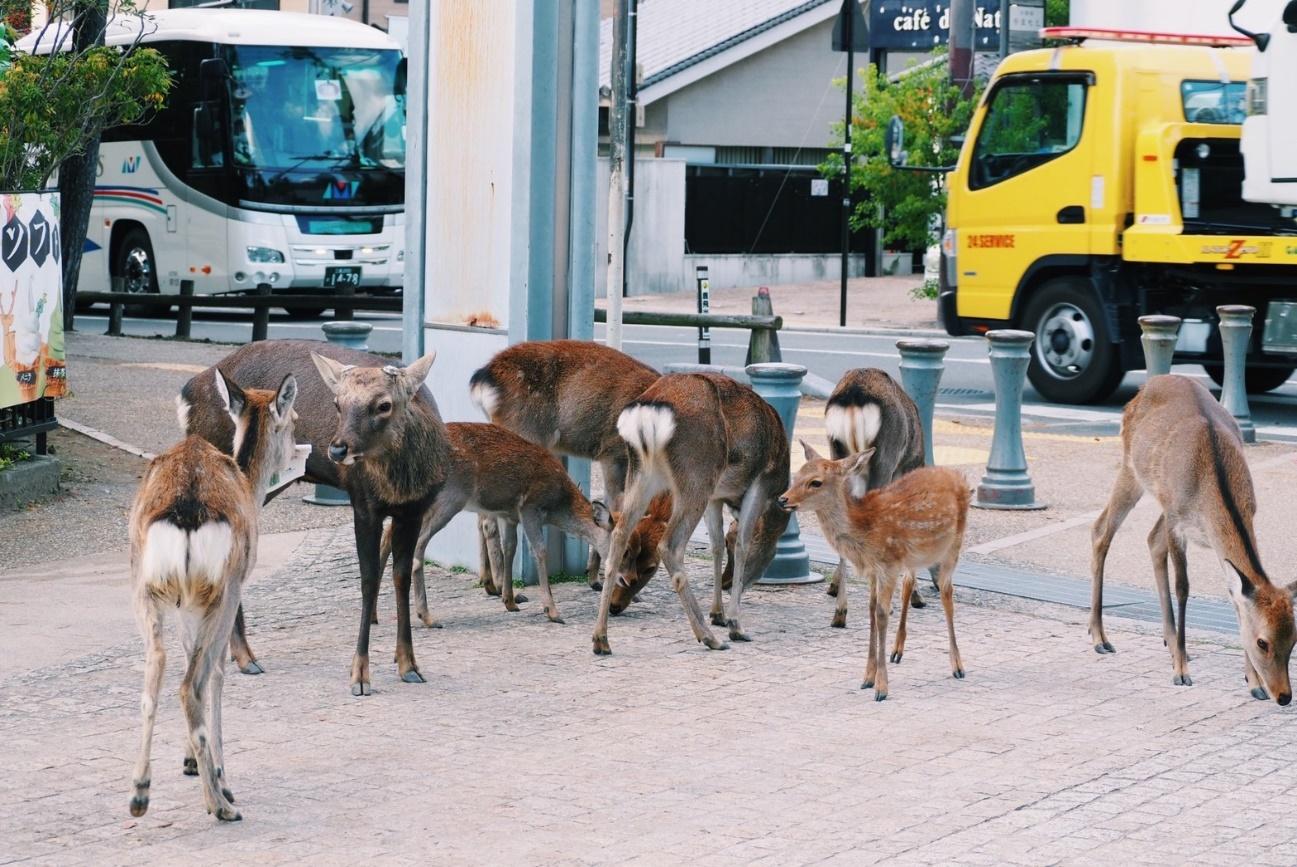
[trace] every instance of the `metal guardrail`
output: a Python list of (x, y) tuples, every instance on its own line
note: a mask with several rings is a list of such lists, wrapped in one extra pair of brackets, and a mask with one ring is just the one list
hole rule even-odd
[[(402, 312), (403, 297), (356, 296), (352, 290), (333, 295), (271, 294), (270, 284), (259, 284), (254, 295), (195, 295), (192, 281), (181, 281), (179, 295), (129, 293), (121, 291), (76, 293), (78, 302), (111, 304), (107, 334), (120, 337), (125, 307), (162, 308), (179, 307), (175, 337), (185, 339), (191, 336), (193, 307), (226, 308), (252, 308), (254, 312), (252, 341), (267, 339), (270, 308), (282, 308), (289, 311), (331, 308), (335, 310), (337, 320), (351, 320), (356, 310), (380, 312)], [(114, 287), (120, 286), (119, 278), (113, 278)]]

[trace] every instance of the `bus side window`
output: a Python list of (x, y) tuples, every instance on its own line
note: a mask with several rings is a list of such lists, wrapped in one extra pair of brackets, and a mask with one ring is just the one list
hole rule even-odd
[(193, 107), (192, 168), (210, 168), (224, 166), (223, 151), (224, 131), (218, 102), (197, 102)]

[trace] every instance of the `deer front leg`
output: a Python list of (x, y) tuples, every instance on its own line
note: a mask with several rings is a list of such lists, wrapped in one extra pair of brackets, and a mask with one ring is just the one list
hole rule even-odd
[(369, 660), (370, 629), (375, 612), (381, 574), (379, 570), (379, 552), (381, 541), (382, 527), (381, 518), (363, 513), (358, 508), (354, 514), (354, 526), (361, 577), (362, 602), (361, 607), (361, 621), (351, 671), (351, 691), (353, 696), (370, 695), (372, 691)]
[(491, 557), (493, 548), (499, 550), (500, 540), (498, 524), (494, 517), (487, 515), (478, 515), (480, 578), (484, 591), (491, 596), (499, 596), (502, 592), (496, 581), (501, 573), (497, 564)]
[(507, 611), (516, 612), (520, 610), (517, 603), (527, 601), (524, 595), (515, 593), (513, 578), (513, 567), (517, 546), (518, 527), (512, 520), (500, 519), (499, 523), (503, 554), (500, 573), (495, 577), (501, 590), (501, 599)]
[(1178, 685), (1192, 685), (1185, 662), (1179, 651), (1176, 627), (1170, 594), (1168, 570), (1169, 544), (1165, 514), (1161, 515), (1150, 532), (1148, 542), (1153, 568), (1155, 582), (1161, 610), (1164, 644), (1169, 650), (1173, 664), (1173, 684)]
[(868, 578), (870, 590), (869, 613), (869, 627), (868, 654), (865, 674), (860, 689), (869, 689), (874, 687), (877, 678), (878, 658), (876, 651), (876, 645), (878, 640), (877, 619), (876, 613), (878, 593), (878, 579), (876, 574), (868, 574)]
[(534, 560), (543, 601), (544, 611), (549, 621), (560, 624), (564, 623), (552, 595), (548, 577), (547, 564), (548, 552), (545, 543), (543, 526), (538, 514), (531, 510), (525, 510), (521, 515), (523, 530)]
[(947, 624), (951, 670), (954, 678), (962, 680), (965, 676), (962, 658), (956, 643), (954, 620), (953, 578), (957, 564), (958, 549), (949, 558), (938, 567), (937, 580)]
[(889, 660), (893, 664), (899, 664), (902, 660), (907, 634), (907, 622), (908, 612), (911, 602), (911, 597), (915, 592), (915, 575), (913, 571), (907, 571), (904, 578), (901, 593), (901, 613), (893, 650)]
[(137, 589), (135, 607), (138, 624), (145, 643), (146, 655), (144, 683), (141, 695), (141, 715), (142, 723), (140, 749), (133, 775), (133, 794), (129, 807), (131, 815), (138, 818), (146, 813), (149, 805), (151, 781), (151, 744), (155, 723), (158, 698), (165, 668), (166, 656), (163, 634), (162, 614), (159, 603), (155, 602), (146, 592)]
[(393, 558), (393, 573), (396, 592), (397, 614), (397, 632), (396, 661), (401, 681), (408, 683), (421, 683), (426, 682), (418, 670), (413, 649), (410, 610), (410, 588), (413, 559), (421, 527), (418, 512), (411, 514), (400, 514), (393, 517), (392, 526)]
[(427, 549), (433, 536), (430, 515), (424, 515), (412, 560), (412, 577), (416, 606), (416, 614), (426, 628), (441, 628), (442, 624), (431, 617), (428, 604), (426, 586), (425, 566)]
[(1186, 643), (1186, 618), (1189, 587), (1185, 541), (1168, 523), (1167, 536), (1168, 547), (1175, 574), (1176, 582), (1175, 587), (1178, 609), (1176, 645), (1180, 657), (1183, 661), (1186, 678), (1189, 659)]
[(831, 622), (831, 628), (845, 628), (847, 623), (848, 598), (847, 583), (847, 567), (845, 561), (840, 558), (831, 581), (831, 595), (836, 597), (835, 613)]
[(885, 653), (887, 631), (893, 594), (895, 589), (896, 575), (889, 573), (879, 573), (879, 590), (875, 606), (876, 615), (875, 624), (877, 637), (875, 641), (876, 675), (874, 688), (876, 701), (884, 701), (888, 695), (887, 661)]
[(592, 636), (593, 654), (598, 655), (611, 655), (607, 632), (607, 625), (610, 608), (613, 583), (618, 579), (617, 572), (626, 552), (630, 534), (647, 509), (652, 493), (642, 485), (635, 484), (626, 493), (620, 519), (615, 526), (610, 540), (608, 556), (604, 562), (605, 572), (600, 595), (599, 608)]
[(1096, 651), (1101, 654), (1115, 652), (1113, 645), (1107, 640), (1102, 623), (1102, 601), (1105, 560), (1114, 535), (1126, 517), (1142, 496), (1142, 488), (1129, 467), (1123, 465), (1107, 505), (1092, 528), (1092, 594), (1089, 633)]
[(239, 606), (229, 644), (232, 658), (238, 666), (241, 673), (249, 675), (257, 675), (265, 672), (247, 642), (242, 605)]
[(1258, 700), (1265, 701), (1269, 701), (1269, 695), (1245, 651), (1244, 656), (1245, 679), (1248, 685), (1252, 697)]

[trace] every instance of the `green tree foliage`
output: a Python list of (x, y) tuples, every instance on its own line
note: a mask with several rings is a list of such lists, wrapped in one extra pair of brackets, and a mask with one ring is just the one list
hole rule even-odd
[(1045, 9), (1045, 26), (1066, 26), (1069, 24), (1070, 0), (1046, 0)]
[[(904, 250), (923, 250), (936, 241), (937, 219), (945, 208), (946, 196), (939, 175), (891, 168), (884, 150), (884, 138), (890, 118), (898, 115), (905, 123), (905, 146), (911, 165), (954, 165), (959, 149), (951, 139), (966, 132), (980, 93), (980, 84), (970, 99), (961, 98), (958, 88), (951, 84), (946, 64), (935, 64), (906, 74), (900, 81), (888, 83), (873, 64), (863, 70), (864, 90), (854, 98), (851, 137), (853, 160), (850, 184), (856, 203), (851, 217), (851, 229), (882, 228), (886, 248)], [(841, 153), (836, 153), (821, 166), (822, 173), (831, 178), (842, 177)], [(832, 124), (833, 146), (840, 148), (843, 138), (843, 122)]]
[[(164, 56), (152, 49), (132, 46), (125, 49), (101, 45), (76, 50), (70, 37), (60, 33), (57, 11), (71, 13), (80, 0), (66, 0), (67, 9), (59, 11), (57, 3), (50, 3), (53, 23), (45, 29), (45, 42), (63, 49), (46, 54), (29, 54), (13, 50), (15, 31), (6, 25), (3, 40), (10, 65), (0, 73), (0, 190), (31, 190), (45, 187), (56, 169), (67, 157), (85, 152), (106, 127), (141, 121), (145, 114), (162, 106), (172, 80)], [(118, 11), (118, 16), (131, 16), (141, 23), (131, 29), (135, 33), (150, 26), (140, 14), (127, 9)]]

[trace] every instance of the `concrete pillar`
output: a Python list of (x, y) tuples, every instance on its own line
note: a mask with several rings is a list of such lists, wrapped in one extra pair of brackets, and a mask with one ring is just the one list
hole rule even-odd
[(1006, 330), (990, 330), (986, 335), (990, 344), (989, 351), (996, 392), (996, 410), (992, 448), (986, 472), (978, 488), (973, 505), (978, 508), (1027, 510), (1045, 508), (1035, 500), (1034, 486), (1028, 474), (1021, 427), (1022, 394), (1034, 336), (1030, 331)]
[(944, 357), (950, 345), (945, 341), (901, 339), (896, 344), (901, 355), (900, 368), (902, 386), (906, 392), (916, 403), (923, 429), (925, 465), (930, 466), (934, 464), (932, 428), (934, 422), (935, 402), (940, 380), (944, 369)]
[(1224, 360), (1224, 381), (1220, 400), (1222, 404), (1238, 422), (1244, 443), (1256, 443), (1256, 432), (1250, 416), (1245, 379), (1246, 363), (1255, 311), (1254, 307), (1243, 305), (1223, 305), (1217, 307)]
[(1146, 372), (1148, 377), (1170, 373), (1173, 355), (1181, 322), (1179, 317), (1164, 315), (1148, 315), (1139, 317), (1139, 323), (1142, 330), (1141, 341), (1143, 346), (1146, 364)]
[[(791, 449), (794, 426), (801, 397), (800, 384), (807, 371), (803, 366), (785, 363), (759, 363), (746, 366), (746, 371), (754, 390), (773, 406), (782, 422)], [(796, 515), (793, 514), (778, 542), (775, 557), (757, 583), (767, 585), (799, 584), (823, 581), (822, 576), (811, 570), (809, 557), (800, 538)]]

